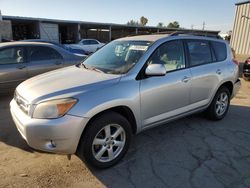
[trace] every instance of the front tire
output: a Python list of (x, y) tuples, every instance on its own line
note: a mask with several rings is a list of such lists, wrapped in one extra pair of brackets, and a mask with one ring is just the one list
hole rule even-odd
[(132, 133), (130, 124), (127, 119), (118, 113), (109, 111), (103, 114), (92, 121), (88, 126), (84, 134), (81, 139), (79, 149), (82, 150), (78, 153), (82, 153), (81, 158), (85, 160), (89, 165), (99, 168), (108, 168), (114, 165), (120, 161), (124, 156), (128, 150)]
[(228, 111), (230, 104), (230, 96), (231, 96), (229, 91), (227, 87), (221, 87), (217, 92), (212, 102), (208, 108), (206, 112), (207, 115), (209, 119), (214, 120), (219, 120), (223, 119), (226, 115)]

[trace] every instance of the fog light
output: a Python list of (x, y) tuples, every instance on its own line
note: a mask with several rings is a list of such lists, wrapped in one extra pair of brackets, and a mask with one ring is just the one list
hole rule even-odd
[(52, 147), (56, 147), (56, 143), (52, 140), (51, 141), (51, 145)]
[(56, 143), (52, 140), (51, 140), (46, 143), (46, 147), (50, 149), (56, 148)]

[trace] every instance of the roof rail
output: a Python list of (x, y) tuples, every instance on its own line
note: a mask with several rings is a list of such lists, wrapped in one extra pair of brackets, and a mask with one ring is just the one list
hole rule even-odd
[(184, 31), (177, 31), (172, 33), (168, 36), (172, 36), (187, 35), (200, 36), (209, 37), (213, 38), (222, 39), (219, 35), (210, 33), (204, 32), (190, 31), (192, 32)]

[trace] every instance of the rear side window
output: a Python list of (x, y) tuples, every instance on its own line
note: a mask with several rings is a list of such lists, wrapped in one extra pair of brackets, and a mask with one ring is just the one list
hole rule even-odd
[(92, 40), (91, 39), (90, 44), (94, 45), (99, 43), (98, 42), (94, 40)]
[(0, 65), (3, 64), (9, 64), (24, 63), (24, 48), (22, 47), (13, 47), (9, 48), (0, 50)]
[(193, 66), (195, 66), (210, 63), (213, 61), (210, 46), (208, 41), (198, 40), (189, 40), (188, 42), (187, 40), (187, 45), (189, 52), (190, 65)]
[(29, 57), (30, 61), (42, 61), (47, 60), (62, 59), (62, 57), (57, 51), (53, 49), (48, 47), (39, 46), (35, 46), (33, 47), (29, 47)]
[(82, 43), (84, 45), (90, 45), (91, 43), (91, 41), (89, 40), (83, 40)]
[(214, 51), (215, 56), (217, 61), (223, 61), (227, 58), (227, 54), (226, 45), (224, 43), (220, 42), (211, 41), (213, 42), (211, 42), (212, 46), (212, 47)]

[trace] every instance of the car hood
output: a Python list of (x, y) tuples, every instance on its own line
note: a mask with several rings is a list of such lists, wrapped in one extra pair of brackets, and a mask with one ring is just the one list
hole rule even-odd
[(121, 75), (114, 75), (97, 72), (93, 70), (88, 70), (84, 68), (80, 68), (76, 66), (73, 66), (61, 69), (60, 69), (39, 75), (25, 81), (18, 86), (16, 90), (18, 94), (22, 96), (26, 100), (30, 103), (34, 104), (41, 101), (46, 100), (50, 100), (56, 98), (69, 97), (79, 95), (85, 92), (96, 90), (105, 87), (111, 86), (119, 82)]

